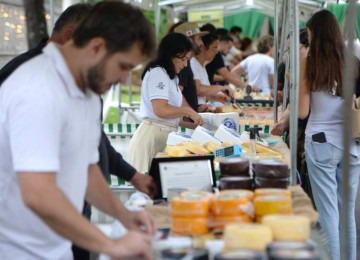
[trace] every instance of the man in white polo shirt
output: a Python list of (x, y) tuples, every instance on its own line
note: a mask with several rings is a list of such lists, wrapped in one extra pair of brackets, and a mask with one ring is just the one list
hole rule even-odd
[[(71, 241), (80, 246), (94, 252), (102, 252), (114, 258), (125, 258), (135, 256), (151, 257), (151, 236), (154, 232), (154, 221), (144, 212), (135, 213), (127, 211), (108, 187), (97, 165), (100, 134), (100, 102), (97, 95), (107, 91), (114, 83), (126, 81), (129, 71), (139, 63), (144, 55), (149, 56), (154, 47), (152, 28), (140, 10), (120, 2), (109, 1), (98, 3), (76, 30), (72, 40), (60, 47), (51, 42), (45, 47), (42, 54), (20, 66), (3, 84), (0, 93), (0, 259), (72, 259)], [(99, 209), (121, 221), (130, 231), (124, 238), (112, 240), (108, 238), (80, 214), (83, 204), (84, 198)]]

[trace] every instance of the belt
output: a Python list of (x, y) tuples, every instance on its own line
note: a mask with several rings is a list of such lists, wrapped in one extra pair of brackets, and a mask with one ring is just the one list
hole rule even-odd
[(142, 122), (143, 123), (149, 125), (153, 125), (161, 127), (161, 130), (177, 131), (178, 130), (178, 126), (177, 125), (164, 122), (161, 121), (148, 118), (144, 118)]

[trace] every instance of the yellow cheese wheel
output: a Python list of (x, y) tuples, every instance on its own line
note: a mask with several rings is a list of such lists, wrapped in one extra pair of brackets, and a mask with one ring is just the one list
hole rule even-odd
[(261, 196), (259, 197), (255, 197), (254, 201), (255, 213), (256, 216), (262, 216), (272, 214), (291, 214), (292, 212), (291, 198), (287, 196)]
[(220, 192), (212, 198), (211, 203), (211, 211), (214, 216), (231, 216), (240, 215), (244, 214), (253, 215), (253, 208), (251, 203), (249, 199), (249, 195), (250, 193), (237, 190), (226, 190)]
[(190, 154), (192, 154), (183, 146), (167, 146), (166, 149), (167, 154), (171, 157), (181, 157), (186, 156)]
[(264, 251), (266, 249), (266, 245), (273, 240), (272, 236), (272, 232), (270, 228), (266, 226), (258, 224), (230, 224), (225, 226), (224, 233), (224, 241), (226, 250), (239, 249), (249, 249), (260, 250)]
[(268, 215), (263, 217), (262, 221), (263, 225), (268, 226), (272, 230), (273, 234), (274, 240), (285, 241), (308, 241), (310, 234), (310, 219), (304, 216), (290, 215)]
[(210, 221), (209, 225), (212, 227), (217, 228), (223, 228), (225, 225), (230, 224), (253, 223), (253, 219), (250, 216), (246, 215), (238, 215), (236, 216), (219, 216), (213, 217)]
[(208, 225), (208, 219), (206, 218), (189, 218), (173, 217), (172, 219), (171, 226), (172, 232), (173, 232), (179, 235), (200, 235), (205, 234), (209, 232)]
[(171, 215), (174, 217), (207, 217), (209, 214), (209, 209), (210, 199), (212, 195), (207, 192), (185, 192), (176, 197), (171, 200)]
[(255, 193), (254, 191), (255, 197), (260, 196), (266, 196), (270, 195), (279, 196), (287, 196), (291, 197), (291, 193), (290, 190), (286, 189), (272, 188), (258, 188), (260, 189), (255, 189)]

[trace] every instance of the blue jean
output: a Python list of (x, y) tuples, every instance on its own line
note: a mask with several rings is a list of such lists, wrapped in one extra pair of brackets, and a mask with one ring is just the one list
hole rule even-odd
[[(343, 159), (343, 150), (336, 147), (329, 143), (316, 143), (306, 136), (305, 144), (306, 160), (312, 188), (315, 204), (319, 213), (319, 222), (326, 235), (328, 243), (328, 250), (332, 259), (336, 260), (340, 259), (340, 218), (344, 217), (348, 217), (350, 231), (347, 240), (347, 246), (346, 250), (348, 251), (350, 260), (356, 259), (356, 235), (355, 212), (355, 203), (359, 180), (360, 162), (360, 158), (351, 155), (350, 161), (349, 192), (349, 209), (348, 213), (342, 212), (342, 200), (341, 196)], [(358, 146), (358, 153), (360, 151)]]

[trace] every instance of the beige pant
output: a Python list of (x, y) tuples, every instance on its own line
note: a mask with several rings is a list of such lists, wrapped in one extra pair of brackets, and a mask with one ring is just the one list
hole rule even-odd
[(150, 168), (152, 160), (158, 152), (162, 152), (166, 148), (166, 144), (169, 132), (177, 131), (177, 126), (169, 124), (163, 123), (160, 121), (149, 119), (144, 119), (136, 131), (130, 142), (128, 153), (128, 160), (129, 164), (136, 168), (140, 172), (148, 172)]

